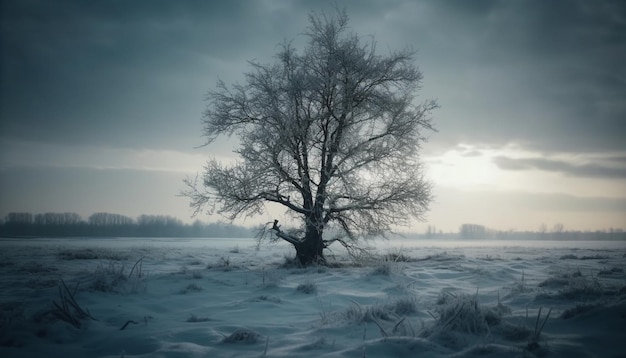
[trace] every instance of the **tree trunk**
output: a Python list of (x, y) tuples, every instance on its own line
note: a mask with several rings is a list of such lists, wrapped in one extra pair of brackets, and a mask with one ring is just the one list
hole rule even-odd
[(299, 243), (295, 245), (296, 253), (296, 257), (302, 266), (307, 266), (313, 264), (321, 264), (325, 262), (323, 254), (324, 244), (322, 237), (322, 231), (313, 226), (307, 226), (307, 227), (304, 239)]
[(313, 264), (324, 264), (325, 260), (323, 254), (323, 250), (325, 246), (322, 236), (323, 230), (313, 225), (307, 225), (304, 238), (299, 239), (283, 232), (278, 224), (278, 220), (274, 220), (272, 228), (276, 233), (277, 236), (292, 244), (296, 250), (296, 258), (302, 266), (307, 266)]

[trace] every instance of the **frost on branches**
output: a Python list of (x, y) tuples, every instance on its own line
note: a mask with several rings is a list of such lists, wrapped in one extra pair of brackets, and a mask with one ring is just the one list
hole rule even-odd
[[(345, 11), (338, 11), (334, 17), (311, 14), (305, 34), (309, 41), (303, 51), (298, 51), (289, 43), (282, 44), (273, 64), (250, 63), (252, 69), (246, 75), (244, 84), (227, 85), (219, 81), (216, 90), (208, 94), (208, 106), (203, 118), (204, 132), (208, 144), (220, 135), (237, 136), (240, 142), (237, 164), (225, 165), (214, 160), (208, 162), (199, 180), (186, 179), (188, 189), (184, 192), (197, 212), (207, 208), (233, 219), (262, 213), (266, 202), (278, 203), (302, 223), (298, 231), (282, 231), (277, 221), (267, 227), (268, 231), (294, 245), (299, 262), (304, 265), (324, 262), (324, 249), (333, 243), (339, 243), (351, 250), (358, 247), (358, 239), (388, 232), (395, 226), (405, 224), (412, 218), (420, 220), (427, 210), (432, 198), (430, 185), (423, 177), (419, 160), (420, 145), (432, 129), (430, 112), (438, 106), (433, 99), (417, 103), (415, 96), (423, 76), (414, 64), (414, 51), (404, 50), (378, 56), (374, 42), (363, 43), (358, 36), (348, 31), (348, 17)], [(324, 230), (334, 233), (330, 239), (324, 239)]]

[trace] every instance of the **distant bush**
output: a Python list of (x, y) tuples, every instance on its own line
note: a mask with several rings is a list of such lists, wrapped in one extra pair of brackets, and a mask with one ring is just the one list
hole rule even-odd
[(89, 248), (79, 248), (77, 249), (69, 249), (61, 250), (58, 254), (59, 259), (64, 260), (93, 260), (100, 259), (109, 260), (120, 261), (128, 259), (128, 255), (121, 252), (109, 249), (101, 248), (97, 249)]

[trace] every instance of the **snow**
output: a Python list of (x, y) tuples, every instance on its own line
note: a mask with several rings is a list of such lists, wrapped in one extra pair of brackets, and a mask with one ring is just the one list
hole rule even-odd
[[(45, 356), (86, 357), (439, 357), (624, 357), (626, 317), (626, 241), (507, 241), (397, 240), (368, 243), (377, 248), (377, 257), (350, 261), (339, 251), (329, 258), (337, 267), (296, 268), (283, 265), (293, 252), (287, 243), (257, 245), (253, 239), (0, 239), (0, 357), (40, 357)], [(69, 312), (75, 315), (71, 299), (87, 314), (75, 326), (59, 318), (57, 305), (63, 307), (64, 296)]]

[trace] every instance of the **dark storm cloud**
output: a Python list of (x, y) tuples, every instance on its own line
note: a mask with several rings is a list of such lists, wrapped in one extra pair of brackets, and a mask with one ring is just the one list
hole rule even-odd
[(543, 13), (536, 9), (529, 16), (539, 19), (528, 23), (535, 32), (529, 32), (540, 41), (530, 42), (530, 47), (546, 60), (546, 67), (538, 66), (537, 76), (544, 76), (543, 86), (536, 86), (537, 95), (559, 110), (555, 123), (547, 127), (546, 135), (541, 136), (549, 148), (551, 137), (556, 144), (576, 150), (596, 147), (602, 149), (626, 149), (623, 136), (626, 132), (626, 104), (624, 100), (626, 96), (626, 52), (626, 3), (618, 1), (588, 2), (584, 1), (570, 2), (545, 2), (549, 4)]
[(622, 179), (626, 179), (626, 168), (596, 164), (574, 164), (559, 160), (553, 160), (541, 158), (512, 158), (504, 156), (498, 156), (493, 159), (494, 163), (501, 169), (506, 170), (518, 171), (523, 170), (538, 170), (561, 173), (569, 176), (595, 178)]
[[(425, 60), (433, 62), (429, 67), (437, 69), (435, 74), (426, 72), (426, 78), (435, 77), (429, 84), (438, 90), (442, 106), (440, 135), (453, 141), (468, 141), (501, 144), (515, 142), (541, 150), (589, 151), (594, 150), (622, 150), (626, 147), (622, 138), (626, 130), (626, 61), (626, 1), (558, 1), (488, 1), (472, 2), (456, 1), (428, 2), (432, 20), (426, 19), (422, 29), (426, 34), (419, 40), (429, 46), (420, 51)], [(437, 26), (437, 31), (427, 28)]]
[[(189, 210), (186, 200), (175, 196), (182, 188), (182, 171), (196, 166), (196, 154), (181, 153), (202, 144), (201, 123), (205, 93), (214, 88), (218, 78), (229, 84), (242, 80), (250, 59), (269, 63), (281, 41), (293, 39), (296, 47), (301, 48), (309, 11), (333, 13), (335, 4), (348, 10), (351, 28), (367, 42), (373, 34), (380, 55), (407, 46), (417, 50), (416, 63), (425, 74), (418, 100), (437, 97), (442, 107), (433, 114), (437, 130), (424, 149), (437, 153), (453, 151), (466, 157), (486, 155), (514, 141), (524, 150), (589, 152), (612, 151), (615, 156), (589, 165), (546, 160), (501, 158), (495, 163), (505, 170), (543, 170), (584, 177), (624, 178), (624, 164), (626, 121), (625, 1), (539, 0), (516, 1), (496, 0), (115, 0), (0, 0), (0, 216), (10, 211), (74, 211), (87, 214), (102, 210), (132, 215), (155, 212), (183, 217)], [(456, 191), (452, 188), (441, 193), (447, 205), (441, 212), (446, 221), (461, 220), (467, 212), (480, 213), (475, 203), (494, 203), (484, 212), (494, 215), (519, 207), (516, 221), (541, 210), (607, 213), (619, 218), (626, 206), (624, 198), (582, 198), (525, 193)], [(227, 160), (233, 148), (229, 138), (224, 138), (199, 152)], [(430, 157), (430, 164), (446, 162)]]
[[(219, 75), (225, 75), (234, 58), (241, 62), (267, 50), (266, 45), (255, 40), (269, 33), (280, 33), (280, 25), (258, 20), (269, 15), (259, 2), (223, 1), (2, 1), (2, 66), (1, 110), (3, 134), (32, 140), (84, 142), (117, 146), (150, 146), (168, 147), (184, 138), (183, 146), (189, 148), (199, 144), (188, 140), (199, 134), (199, 119), (203, 106), (202, 95), (213, 86)], [(277, 42), (284, 36), (279, 36), (271, 40)]]
[[(97, 144), (115, 146), (189, 148), (201, 144), (200, 123), (204, 93), (213, 88), (218, 77), (231, 84), (249, 69), (246, 60), (269, 61), (282, 39), (296, 39), (299, 45), (309, 10), (332, 12), (334, 1), (120, 1), (44, 1), (2, 1), (1, 67), (0, 108), (2, 135), (30, 140)], [(539, 150), (623, 150), (626, 127), (626, 60), (626, 2), (605, 0), (591, 1), (400, 0), (338, 1), (350, 12), (352, 29), (364, 36), (374, 34), (380, 53), (407, 45), (418, 50), (417, 62), (425, 76), (422, 97), (437, 97), (443, 107), (434, 114), (439, 131), (430, 142), (453, 146), (460, 142), (499, 145), (514, 141)]]

